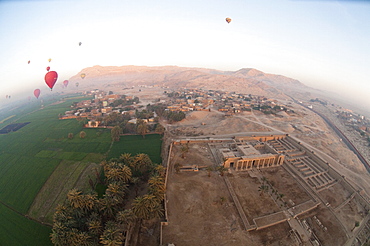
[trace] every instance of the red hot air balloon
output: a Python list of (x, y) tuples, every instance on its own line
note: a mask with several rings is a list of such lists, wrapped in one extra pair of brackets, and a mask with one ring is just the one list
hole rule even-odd
[(57, 80), (58, 76), (57, 72), (54, 71), (50, 71), (46, 73), (45, 77), (45, 81), (47, 85), (48, 85), (51, 90), (54, 86)]
[(64, 80), (63, 83), (65, 87), (67, 87), (69, 82), (68, 80)]
[(30, 60), (29, 59), (28, 64), (30, 64)]
[(34, 92), (35, 97), (38, 99), (41, 91), (39, 90), (41, 89), (35, 89)]
[(50, 66), (49, 65), (46, 69), (48, 72), (50, 70)]

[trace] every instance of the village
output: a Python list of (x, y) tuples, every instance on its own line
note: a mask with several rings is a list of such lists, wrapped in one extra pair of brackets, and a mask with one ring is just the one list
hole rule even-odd
[[(224, 113), (227, 117), (245, 111), (258, 110), (266, 114), (275, 114), (279, 117), (279, 112), (294, 113), (289, 107), (278, 101), (261, 96), (249, 95), (210, 90), (206, 91), (199, 89), (184, 89), (170, 92), (164, 91), (163, 96), (159, 99), (148, 105), (143, 105), (137, 96), (112, 94), (113, 92), (106, 92), (97, 89), (83, 93), (87, 96), (92, 96), (93, 99), (74, 103), (69, 111), (59, 115), (59, 119), (79, 119), (83, 118), (88, 119), (86, 127), (100, 127), (104, 126), (104, 117), (112, 113), (122, 114), (132, 123), (136, 123), (137, 118), (144, 119), (147, 123), (154, 122), (158, 122), (158, 107), (152, 107), (156, 105), (160, 106), (162, 111), (175, 112), (208, 111), (215, 110)], [(144, 112), (145, 114), (138, 117), (138, 112)], [(185, 118), (184, 112), (180, 118), (180, 120)]]

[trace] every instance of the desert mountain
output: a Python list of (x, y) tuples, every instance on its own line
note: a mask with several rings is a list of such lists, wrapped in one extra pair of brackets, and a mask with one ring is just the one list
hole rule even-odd
[[(140, 85), (165, 87), (170, 89), (187, 88), (197, 88), (219, 90), (265, 96), (271, 98), (285, 99), (289, 96), (297, 96), (296, 92), (305, 91), (307, 96), (308, 87), (296, 80), (284, 76), (264, 73), (258, 70), (250, 68), (244, 68), (237, 71), (224, 71), (202, 68), (194, 68), (171, 66), (150, 67), (146, 66), (92, 66), (84, 69), (78, 74), (69, 79), (72, 83), (79, 82), (79, 89), (85, 90), (95, 88), (113, 91), (118, 94), (122, 89)], [(80, 74), (85, 72), (86, 76), (85, 79), (81, 79)]]

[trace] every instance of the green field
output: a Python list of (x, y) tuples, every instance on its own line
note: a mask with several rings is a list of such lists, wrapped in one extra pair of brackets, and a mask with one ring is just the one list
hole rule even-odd
[(0, 205), (0, 246), (13, 246), (36, 245), (40, 245), (44, 246), (48, 245), (52, 245), (49, 236), (51, 232), (51, 228), (42, 225), (24, 217), (1, 204)]
[(130, 135), (122, 136), (119, 142), (114, 142), (114, 143), (108, 155), (108, 160), (112, 158), (117, 158), (123, 153), (130, 153), (134, 155), (141, 153), (148, 154), (153, 163), (161, 164), (162, 160), (159, 154), (161, 151), (161, 145), (162, 143), (161, 138), (162, 136), (158, 134), (145, 135), (145, 139), (140, 135)]
[[(73, 119), (67, 120), (58, 120), (58, 114), (70, 109), (72, 102), (87, 99), (85, 98), (72, 98), (58, 104), (52, 104), (56, 99), (50, 100), (49, 105), (44, 101), (45, 108), (41, 109), (38, 101), (14, 109), (9, 112), (1, 112), (0, 118), (7, 119), (0, 127), (13, 123), (31, 122), (18, 131), (0, 135), (0, 222), (0, 245), (50, 245), (49, 235), (51, 228), (24, 217), (27, 216), (50, 224), (55, 206), (65, 199), (65, 195), (71, 188), (90, 189), (88, 179), (94, 176), (101, 160), (116, 157), (125, 152), (134, 153), (147, 153), (154, 163), (161, 163), (160, 152), (161, 144), (160, 135), (148, 135), (144, 138), (140, 136), (123, 136), (119, 142), (115, 142), (110, 149), (111, 143), (110, 129), (83, 129), (77, 120)], [(79, 138), (79, 134), (82, 130), (87, 133), (84, 139)], [(67, 139), (68, 133), (74, 133), (74, 139)]]

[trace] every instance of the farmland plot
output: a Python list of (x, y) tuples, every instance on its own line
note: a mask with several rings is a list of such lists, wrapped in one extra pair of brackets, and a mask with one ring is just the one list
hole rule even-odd
[(118, 158), (122, 153), (130, 153), (134, 155), (141, 153), (148, 154), (153, 163), (161, 164), (162, 161), (160, 156), (161, 150), (161, 145), (162, 143), (161, 138), (162, 136), (158, 134), (151, 134), (145, 136), (145, 138), (139, 135), (132, 135), (122, 136), (119, 142), (114, 142), (114, 143), (108, 155), (108, 159), (114, 158)]
[(32, 220), (28, 219), (8, 208), (0, 203), (0, 245), (25, 246), (23, 245), (34, 246), (44, 245), (42, 246), (52, 245), (49, 236), (51, 232), (51, 228), (42, 225)]

